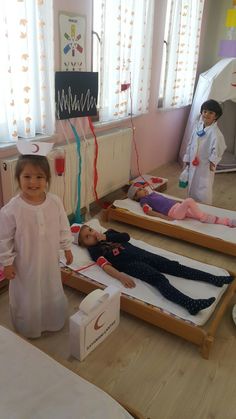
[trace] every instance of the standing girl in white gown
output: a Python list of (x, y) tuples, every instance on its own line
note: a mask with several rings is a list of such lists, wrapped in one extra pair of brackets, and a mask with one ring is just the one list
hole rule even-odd
[[(67, 303), (62, 284), (59, 263), (59, 251), (61, 247), (64, 251), (68, 265), (73, 261), (72, 253), (70, 249), (72, 240), (68, 220), (61, 201), (57, 196), (47, 192), (51, 177), (49, 163), (45, 155), (53, 145), (44, 143), (26, 143), (26, 154), (19, 157), (16, 167), (15, 174), (21, 192), (2, 208), (0, 212), (0, 262), (4, 267), (4, 273), (9, 282), (9, 293), (10, 311), (13, 324), (17, 332), (29, 338), (38, 338), (43, 331), (57, 331), (63, 327), (67, 314)], [(19, 144), (24, 142), (19, 140)]]
[(222, 109), (217, 101), (210, 99), (202, 104), (200, 112), (202, 113), (199, 121), (194, 128), (185, 154), (183, 160), (189, 168), (188, 177), (188, 196), (199, 202), (207, 204), (212, 204), (213, 185), (216, 166), (220, 161), (226, 148), (224, 137), (217, 125), (217, 121), (222, 114)]

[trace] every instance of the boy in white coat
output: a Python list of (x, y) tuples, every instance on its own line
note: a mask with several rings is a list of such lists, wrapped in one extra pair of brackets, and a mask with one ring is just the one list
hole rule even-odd
[(189, 168), (188, 185), (188, 196), (199, 202), (207, 204), (212, 204), (213, 185), (216, 165), (219, 163), (226, 148), (225, 141), (223, 135), (219, 129), (216, 122), (223, 113), (221, 107), (217, 101), (210, 99), (202, 104), (201, 109), (201, 118), (195, 126), (188, 145), (183, 160)]

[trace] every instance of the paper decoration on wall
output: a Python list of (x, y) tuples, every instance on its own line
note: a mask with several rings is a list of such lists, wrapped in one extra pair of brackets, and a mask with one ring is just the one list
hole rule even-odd
[(63, 72), (55, 72), (55, 91), (56, 113), (57, 119), (65, 119), (88, 116), (92, 116), (97, 114), (97, 108), (96, 108), (98, 92), (98, 72), (70, 72), (67, 71)]
[(221, 40), (220, 43), (219, 56), (222, 57), (227, 58), (231, 58), (236, 57), (236, 0), (233, 0), (233, 8), (227, 10), (227, 13), (225, 25), (227, 29), (227, 38), (229, 38), (225, 40)]
[(81, 16), (70, 14), (62, 13), (59, 15), (60, 37), (60, 44), (61, 66), (61, 70), (66, 71), (86, 71), (85, 48), (86, 21), (85, 16)]

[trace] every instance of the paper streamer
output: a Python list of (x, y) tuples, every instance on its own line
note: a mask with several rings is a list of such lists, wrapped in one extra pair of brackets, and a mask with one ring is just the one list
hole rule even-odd
[(78, 164), (79, 164), (78, 176), (77, 187), (77, 205), (75, 213), (75, 222), (80, 223), (83, 221), (82, 218), (80, 209), (81, 191), (81, 168), (82, 164), (81, 153), (81, 143), (80, 138), (77, 131), (75, 126), (72, 124), (70, 120), (69, 121), (69, 122), (75, 138), (77, 147), (77, 151), (79, 160)]
[(91, 218), (90, 211), (89, 201), (90, 191), (90, 178), (88, 172), (88, 171), (92, 166), (91, 162), (89, 158), (88, 141), (86, 137), (83, 125), (80, 121), (80, 118), (78, 118), (80, 129), (82, 133), (82, 142), (83, 140), (85, 146), (84, 149), (84, 157), (85, 185), (85, 206), (86, 210), (85, 217), (85, 221), (86, 221)]
[(88, 118), (90, 129), (94, 137), (95, 148), (94, 165), (94, 184), (93, 182), (94, 189), (94, 193), (96, 201), (99, 202), (99, 201), (97, 193), (98, 174), (97, 169), (98, 150), (98, 145), (97, 138), (95, 133), (94, 128), (92, 121), (90, 117), (88, 117)]

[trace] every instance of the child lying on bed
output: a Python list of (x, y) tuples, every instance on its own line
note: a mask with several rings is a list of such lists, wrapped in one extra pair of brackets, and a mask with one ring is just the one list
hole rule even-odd
[(133, 200), (139, 202), (143, 209), (144, 213), (151, 216), (155, 216), (163, 219), (170, 220), (182, 220), (186, 218), (190, 218), (198, 220), (203, 223), (218, 224), (224, 225), (230, 227), (236, 227), (236, 219), (230, 219), (227, 217), (220, 217), (210, 214), (203, 212), (192, 198), (188, 198), (182, 201), (178, 201), (164, 196), (156, 192), (149, 192), (148, 188), (139, 185), (134, 184), (130, 186), (128, 193), (128, 197)]
[(130, 277), (136, 277), (156, 287), (163, 296), (169, 300), (186, 308), (190, 314), (195, 315), (201, 310), (206, 309), (215, 301), (214, 297), (206, 299), (194, 299), (184, 294), (174, 287), (170, 283), (164, 274), (169, 274), (175, 276), (193, 280), (206, 282), (221, 288), (225, 284), (229, 284), (234, 278), (230, 276), (218, 276), (182, 265), (176, 261), (168, 259), (144, 250), (129, 243), (130, 237), (127, 233), (120, 233), (110, 229), (102, 234), (86, 225), (83, 225), (80, 230), (78, 238), (78, 244), (83, 247), (87, 248), (91, 257), (106, 273), (119, 280), (125, 287), (130, 288), (135, 287), (135, 281)]

